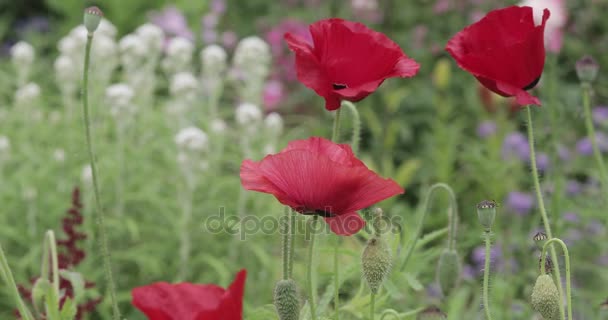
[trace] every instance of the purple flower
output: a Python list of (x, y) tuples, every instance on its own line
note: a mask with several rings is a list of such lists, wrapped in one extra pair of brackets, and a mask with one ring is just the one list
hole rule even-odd
[(537, 169), (541, 171), (545, 171), (549, 168), (550, 162), (548, 155), (544, 153), (541, 153), (537, 155), (536, 159), (536, 163)]
[(608, 120), (608, 106), (598, 106), (593, 109), (592, 114), (593, 122), (597, 125), (603, 125), (607, 124)]
[(564, 235), (563, 241), (569, 246), (573, 245), (576, 242), (582, 239), (583, 237), (583, 233), (578, 229), (571, 229), (567, 231), (565, 237)]
[(170, 6), (159, 12), (152, 12), (150, 15), (150, 20), (164, 31), (169, 37), (177, 36), (192, 40), (194, 39), (193, 32), (189, 29), (187, 21), (185, 17), (180, 10), (173, 6)]
[[(576, 147), (577, 152), (582, 155), (588, 156), (593, 154), (593, 147), (591, 141), (589, 137), (585, 137), (577, 142)], [(601, 132), (597, 132), (596, 135), (598, 147), (602, 153), (608, 151), (608, 137)]]
[(559, 159), (563, 161), (567, 161), (570, 160), (571, 156), (571, 154), (570, 150), (566, 147), (562, 145), (559, 145), (558, 148), (558, 153)]
[(586, 227), (586, 232), (590, 235), (594, 236), (598, 236), (604, 234), (605, 230), (604, 226), (603, 226), (602, 222), (601, 222), (597, 220), (591, 220)]
[(564, 220), (569, 222), (576, 223), (580, 220), (578, 214), (574, 212), (565, 212), (563, 215)]
[(530, 157), (529, 146), (527, 139), (522, 133), (518, 132), (513, 132), (505, 137), (503, 143), (502, 150), (503, 158), (507, 160), (509, 159), (516, 158), (523, 161), (528, 161)]
[(224, 0), (212, 0), (211, 5), (211, 11), (214, 13), (219, 14), (223, 14), (226, 10), (226, 1)]
[(517, 214), (522, 216), (528, 214), (534, 206), (534, 200), (533, 196), (527, 193), (516, 191), (511, 191), (508, 195), (505, 201), (506, 206)]
[(494, 121), (490, 120), (485, 120), (480, 123), (477, 128), (477, 135), (482, 138), (486, 138), (495, 134), (497, 129), (496, 123)]
[(569, 180), (567, 183), (566, 188), (566, 192), (567, 194), (572, 196), (580, 194), (582, 190), (582, 186), (581, 183), (575, 180)]
[[(485, 258), (485, 246), (481, 245), (473, 250), (471, 257), (473, 263), (477, 271), (483, 270), (484, 266)], [(490, 257), (491, 265), (492, 270), (498, 270), (502, 269), (503, 264), (502, 257), (502, 251), (500, 246), (494, 245), (491, 249), (490, 253)]]
[(232, 31), (224, 31), (222, 34), (222, 43), (225, 48), (230, 48), (230, 49), (235, 47), (238, 41), (238, 37), (236, 33)]
[(219, 17), (217, 14), (213, 13), (209, 13), (209, 14), (204, 15), (202, 19), (202, 25), (204, 29), (210, 29), (214, 30), (217, 26), (219, 22)]

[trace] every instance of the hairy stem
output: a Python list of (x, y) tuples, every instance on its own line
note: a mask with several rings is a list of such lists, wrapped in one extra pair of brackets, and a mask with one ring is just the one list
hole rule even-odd
[[(340, 286), (339, 277), (339, 247), (340, 241), (339, 236), (336, 235), (336, 238), (334, 244), (334, 300), (335, 320), (339, 320), (339, 284)], [(339, 107), (336, 112), (333, 125), (332, 138), (332, 142), (338, 142), (340, 130), (341, 110)]]
[(373, 320), (375, 319), (375, 296), (377, 296), (373, 293), (371, 293), (370, 300), (370, 319)]
[(290, 251), (289, 253), (290, 243), (290, 208), (285, 208), (284, 220), (283, 222), (282, 247), (283, 279), (286, 280), (290, 277), (289, 271)]
[(15, 301), (20, 314), (23, 320), (32, 320), (34, 319), (31, 313), (26, 306), (22, 299), (20, 295), (14, 279), (6, 257), (3, 250), (2, 246), (0, 244), (0, 275), (3, 279), (6, 285), (9, 287), (10, 293)]
[(571, 291), (571, 280), (570, 276), (571, 272), (569, 252), (567, 247), (565, 243), (561, 239), (557, 238), (552, 238), (543, 245), (541, 257), (541, 274), (545, 274), (545, 269), (546, 251), (550, 243), (556, 242), (561, 245), (563, 252), (565, 256), (566, 284), (567, 309), (568, 316), (568, 320), (572, 320), (573, 318), (572, 306)]
[(83, 119), (87, 146), (90, 162), (96, 209), (95, 212), (96, 221), (99, 229), (99, 245), (101, 249), (104, 270), (106, 280), (110, 293), (113, 312), (113, 320), (121, 320), (120, 312), (118, 305), (114, 280), (111, 268), (111, 260), (106, 231), (104, 213), (101, 206), (100, 194), (98, 184), (97, 171), (95, 157), (92, 144), (91, 137), (90, 123), (88, 105), (88, 74), (90, 62), (90, 54), (93, 37), (93, 33), (89, 33), (87, 37), (83, 73), (83, 93), (82, 97), (83, 113)]
[(315, 296), (316, 289), (313, 280), (313, 268), (314, 246), (316, 231), (316, 226), (318, 219), (319, 215), (314, 215), (310, 224), (310, 239), (308, 257), (308, 265), (307, 276), (308, 274), (309, 301), (311, 316), (311, 320), (315, 320), (317, 319), (316, 315)]
[(295, 216), (291, 210), (290, 208), (289, 215), (290, 230), (289, 241), (289, 250), (290, 254), (288, 264), (288, 277), (292, 279), (293, 269), (294, 254), (295, 232)]
[[(528, 124), (527, 125), (527, 129), (530, 151), (530, 165), (532, 169), (533, 180), (539, 209), (543, 223), (545, 231), (549, 239), (553, 238), (551, 228), (545, 206), (540, 185), (535, 153), (534, 132), (532, 118), (531, 106), (526, 106)], [(554, 275), (558, 281), (557, 282), (557, 286), (560, 298), (560, 301), (563, 301), (563, 288), (561, 282), (561, 276), (556, 251), (552, 245), (550, 251), (552, 260), (555, 266), (554, 270)], [(563, 308), (560, 308), (560, 315), (564, 318), (565, 316)]]
[(486, 320), (493, 320), (490, 312), (489, 299), (489, 281), (490, 271), (491, 249), (491, 238), (490, 240), (491, 235), (490, 231), (484, 231), (485, 251), (485, 262), (484, 267), (483, 290), (483, 303), (484, 311), (486, 316)]
[(456, 227), (458, 214), (456, 197), (452, 189), (448, 184), (442, 183), (436, 183), (429, 188), (427, 192), (426, 197), (420, 209), (422, 216), (417, 226), (415, 233), (414, 232), (412, 243), (409, 247), (399, 270), (403, 271), (415, 248), (418, 240), (422, 232), (423, 227), (428, 211), (430, 200), (437, 189), (444, 189), (450, 195), (450, 210), (448, 210), (449, 229), (448, 236), (448, 245), (449, 249), (453, 249), (455, 244), (456, 232)]
[(352, 128), (351, 147), (355, 156), (358, 152), (360, 139), (361, 126), (361, 122), (359, 113), (356, 107), (353, 103), (345, 100), (342, 104), (344, 106), (349, 110), (352, 116)]
[(585, 117), (585, 123), (587, 131), (588, 136), (591, 142), (594, 156), (596, 162), (599, 169), (604, 193), (608, 193), (608, 175), (606, 171), (605, 165), (599, 148), (595, 131), (592, 119), (590, 104), (590, 92), (591, 88), (589, 84), (586, 83), (582, 85), (582, 90), (583, 106)]

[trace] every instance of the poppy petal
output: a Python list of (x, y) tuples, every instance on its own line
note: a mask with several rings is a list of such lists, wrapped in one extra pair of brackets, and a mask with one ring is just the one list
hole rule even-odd
[(328, 217), (324, 218), (326, 222), (330, 227), (333, 232), (338, 235), (349, 236), (355, 234), (365, 226), (365, 221), (355, 212), (349, 212), (344, 214), (333, 217)]

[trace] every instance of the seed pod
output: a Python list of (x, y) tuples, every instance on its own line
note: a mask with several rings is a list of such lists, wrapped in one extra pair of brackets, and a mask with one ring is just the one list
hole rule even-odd
[(103, 16), (103, 12), (97, 7), (93, 6), (93, 7), (86, 8), (84, 12), (84, 24), (88, 32), (91, 34), (97, 29), (100, 23)]
[(485, 229), (485, 230), (489, 231), (493, 225), (496, 214), (497, 202), (490, 200), (485, 200), (477, 204), (477, 209), (478, 219), (480, 223)]
[(291, 279), (286, 280), (281, 280), (276, 284), (274, 292), (274, 303), (280, 320), (298, 320), (299, 316), (300, 306), (300, 302), (298, 296), (296, 283)]
[(437, 268), (436, 277), (443, 294), (445, 296), (449, 295), (452, 290), (458, 286), (460, 279), (461, 267), (460, 258), (458, 254), (455, 250), (445, 249), (440, 256)]
[(537, 278), (531, 297), (531, 302), (533, 309), (541, 314), (545, 320), (559, 320), (561, 304), (559, 300), (559, 293), (555, 284), (551, 276), (546, 274), (545, 275), (541, 275)]
[(385, 278), (389, 273), (391, 268), (392, 262), (391, 252), (389, 247), (381, 237), (372, 237), (367, 243), (362, 255), (362, 265), (363, 275), (367, 282), (372, 293), (376, 294), (378, 290)]
[(440, 309), (436, 306), (429, 306), (420, 313), (418, 315), (416, 319), (419, 320), (440, 320), (447, 319), (447, 315)]

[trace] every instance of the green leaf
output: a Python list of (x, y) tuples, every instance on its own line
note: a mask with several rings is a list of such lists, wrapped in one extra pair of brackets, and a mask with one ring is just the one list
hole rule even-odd
[(64, 303), (61, 312), (60, 317), (61, 315), (61, 320), (72, 320), (75, 318), (77, 311), (77, 307), (75, 303), (74, 303), (72, 299), (67, 298)]

